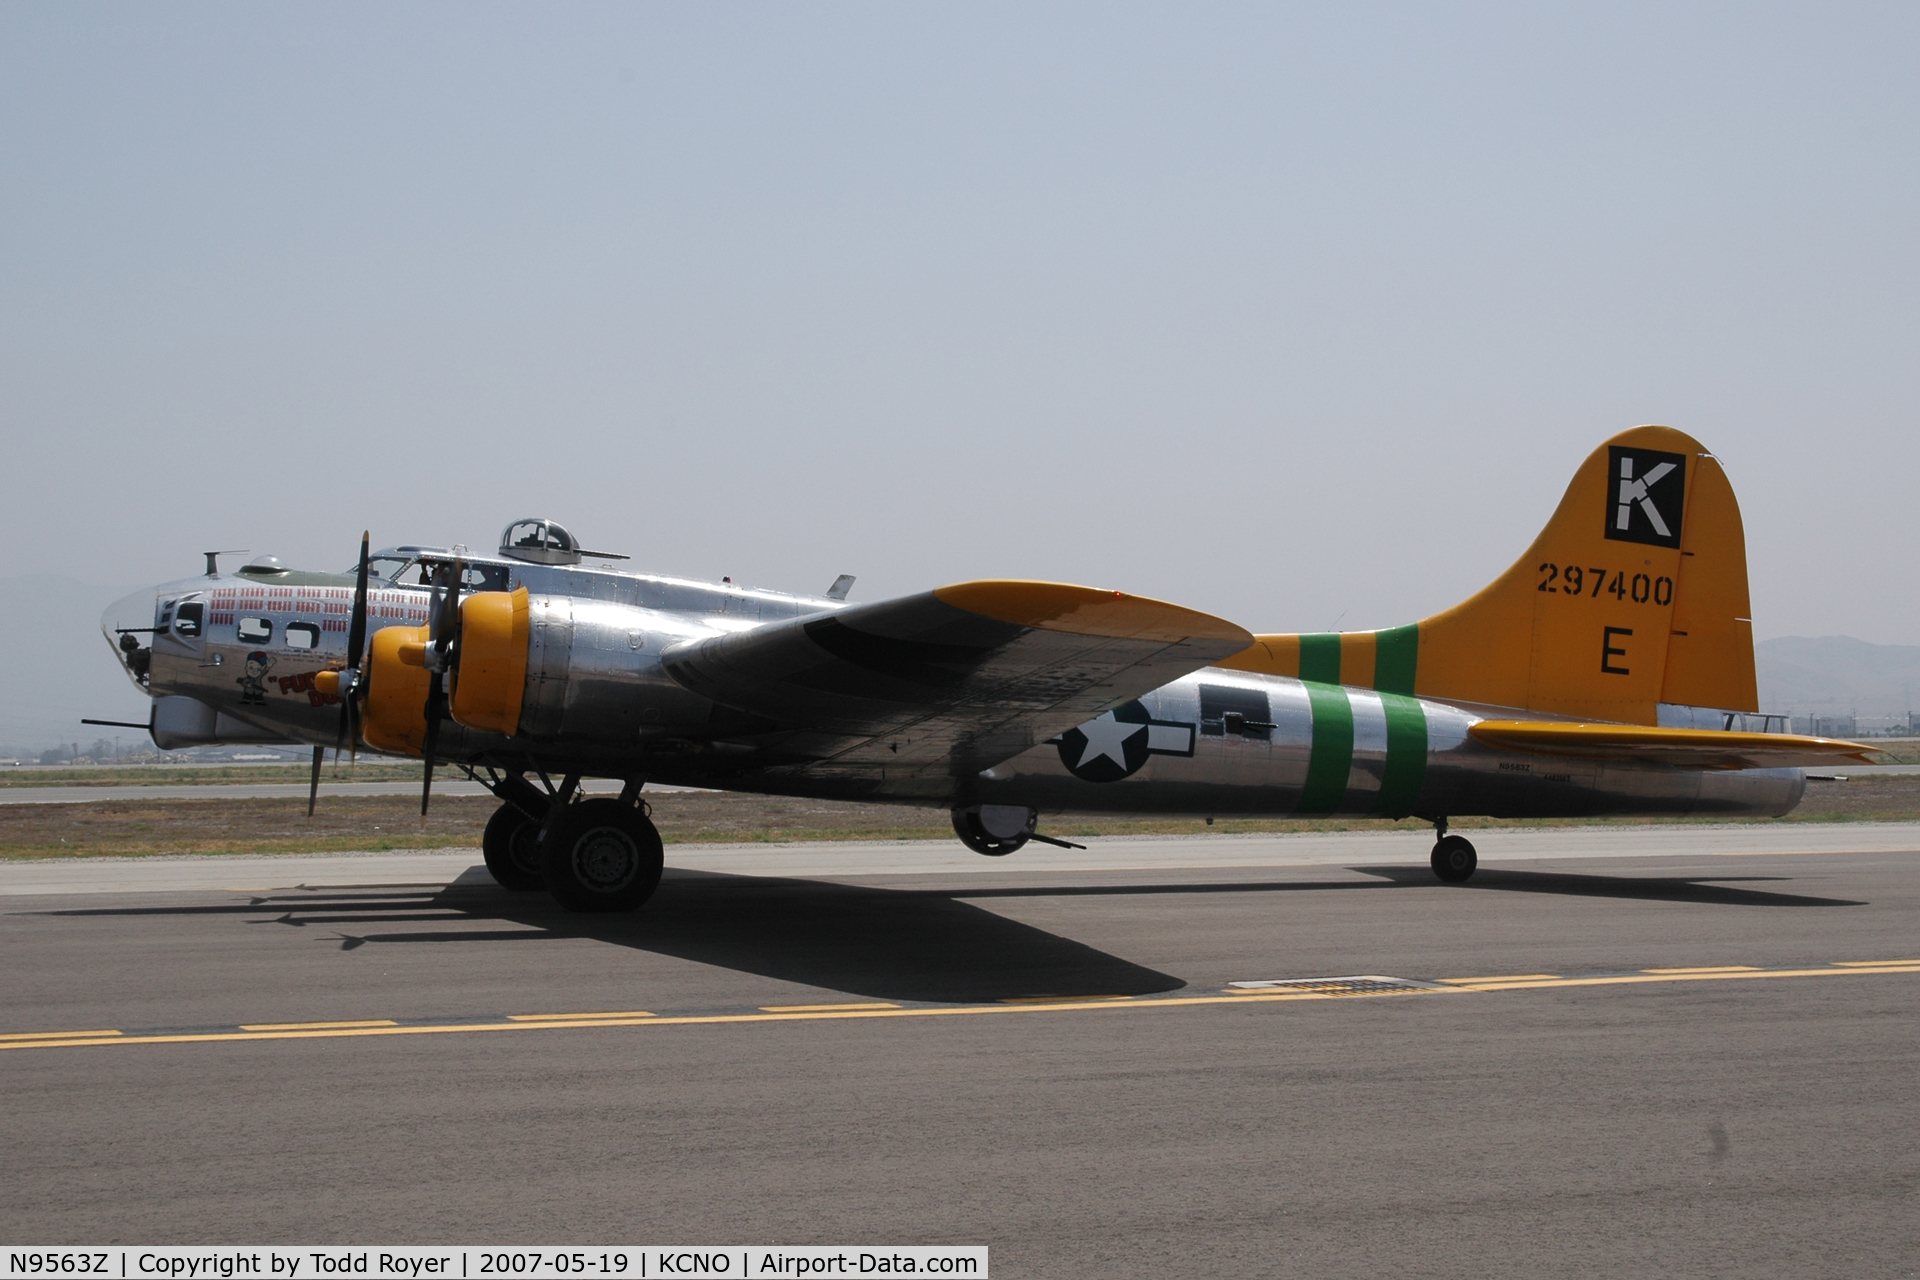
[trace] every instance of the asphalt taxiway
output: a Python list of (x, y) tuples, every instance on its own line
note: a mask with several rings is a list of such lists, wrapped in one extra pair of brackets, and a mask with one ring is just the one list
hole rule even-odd
[(581, 918), (486, 884), (461, 854), (1, 866), (0, 1081), (7, 1180), (0, 1229), (10, 1241), (850, 1241), (987, 1243), (998, 1275), (1910, 1274), (1919, 1258), (1920, 827), (1837, 825), (1475, 832), (1483, 869), (1464, 887), (1437, 884), (1406, 837), (1248, 837), (1098, 842), (1092, 849), (983, 860), (940, 846), (676, 847), (657, 899), (634, 917)]

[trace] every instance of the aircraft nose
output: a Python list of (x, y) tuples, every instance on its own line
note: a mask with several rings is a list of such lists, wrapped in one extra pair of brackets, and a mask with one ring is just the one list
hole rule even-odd
[(108, 606), (101, 616), (102, 632), (127, 674), (142, 691), (147, 690), (151, 661), (151, 647), (159, 594), (159, 588), (146, 588), (130, 594)]

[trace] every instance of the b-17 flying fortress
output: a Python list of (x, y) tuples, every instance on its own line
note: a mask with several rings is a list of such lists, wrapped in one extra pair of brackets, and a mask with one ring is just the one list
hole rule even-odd
[[(493, 557), (419, 546), (369, 548), (346, 574), (295, 570), (266, 559), (145, 590), (110, 608), (102, 624), (130, 676), (153, 697), (150, 731), (161, 747), (248, 740), (311, 744), (316, 786), (322, 752), (363, 748), (424, 759), (474, 776), (502, 800), (484, 838), (487, 867), (507, 889), (545, 889), (574, 911), (631, 911), (658, 885), (664, 852), (640, 791), (646, 782), (948, 808), (965, 845), (993, 857), (1053, 839), (1038, 828), (1045, 813), (1418, 816), (1437, 828), (1431, 866), (1443, 880), (1465, 880), (1476, 869), (1473, 845), (1446, 830), (1449, 818), (1788, 813), (1801, 798), (1804, 768), (1865, 757), (1859, 744), (1786, 734), (1758, 714), (1743, 527), (1731, 486), (1714, 455), (1683, 432), (1647, 425), (1614, 436), (1583, 462), (1550, 522), (1517, 564), (1466, 603), (1404, 627), (1353, 633), (1255, 634), (1219, 617), (1113, 590), (1034, 581), (971, 581), (879, 603), (849, 604), (847, 577), (816, 598), (614, 568), (549, 519), (511, 524)], [(586, 777), (622, 779), (620, 797), (582, 798)]]

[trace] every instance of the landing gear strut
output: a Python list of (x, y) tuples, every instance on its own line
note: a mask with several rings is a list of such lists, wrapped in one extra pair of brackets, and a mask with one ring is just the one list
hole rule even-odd
[(524, 774), (487, 769), (485, 775), (467, 766), (466, 775), (487, 788), (503, 802), (489, 820), (483, 835), (482, 848), (487, 869), (498, 884), (511, 891), (532, 891), (546, 889), (544, 862), (540, 853), (540, 831), (556, 802), (563, 804), (568, 796), (540, 790), (527, 781)]
[(1433, 872), (1440, 880), (1450, 883), (1464, 882), (1472, 876), (1477, 866), (1477, 855), (1473, 845), (1463, 837), (1456, 835), (1447, 835), (1447, 820), (1443, 817), (1435, 821), (1437, 840), (1433, 848), (1430, 861)]

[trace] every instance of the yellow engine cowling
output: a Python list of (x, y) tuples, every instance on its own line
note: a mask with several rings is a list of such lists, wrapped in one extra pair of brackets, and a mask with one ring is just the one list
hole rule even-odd
[[(489, 592), (470, 595), (460, 603), (460, 635), (455, 668), (450, 674), (449, 716), (464, 727), (512, 736), (518, 732), (529, 657), (529, 592), (524, 588), (511, 593)], [(370, 636), (367, 664), (367, 691), (362, 733), (369, 745), (379, 750), (412, 755), (423, 754), (426, 729), (425, 709), (431, 686), (431, 673), (424, 667), (429, 627), (388, 626)]]
[(461, 623), (457, 670), (453, 673), (449, 712), (453, 719), (465, 727), (513, 736), (518, 732), (529, 659), (529, 591), (524, 587), (511, 593), (489, 592), (472, 595), (461, 602)]
[(425, 709), (432, 677), (422, 664), (429, 627), (387, 626), (371, 633), (367, 658), (367, 693), (361, 733), (369, 745), (378, 750), (409, 755), (423, 755), (426, 729)]

